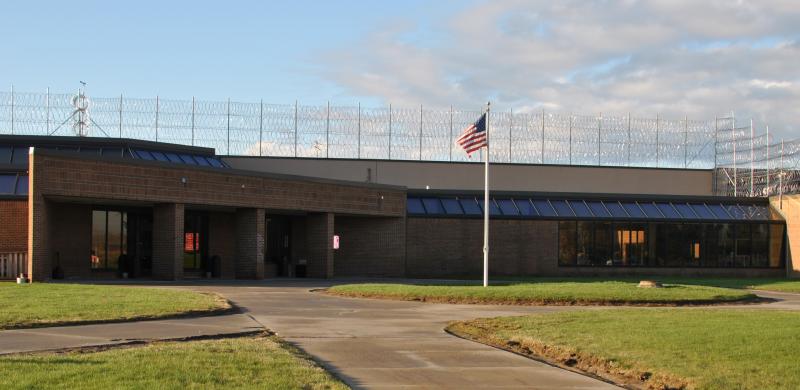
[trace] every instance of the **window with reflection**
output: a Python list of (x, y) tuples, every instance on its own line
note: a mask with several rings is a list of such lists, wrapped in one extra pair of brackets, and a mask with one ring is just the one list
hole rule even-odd
[(577, 222), (571, 221), (561, 221), (559, 224), (559, 265), (576, 265), (576, 253), (577, 247), (576, 243), (577, 237)]
[(127, 253), (127, 213), (120, 211), (98, 210), (92, 210), (92, 224), (90, 264), (92, 269), (117, 269), (119, 265), (119, 260), (121, 256)]

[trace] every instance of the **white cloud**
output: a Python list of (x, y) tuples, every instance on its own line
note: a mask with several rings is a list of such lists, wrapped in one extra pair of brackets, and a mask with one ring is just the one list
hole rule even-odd
[(435, 42), (410, 43), (401, 38), (418, 30), (413, 23), (394, 23), (374, 32), (353, 48), (325, 53), (329, 78), (356, 95), (376, 97), (399, 106), (475, 106), (490, 97), (499, 108), (538, 109), (591, 113), (602, 112), (656, 116), (706, 118), (736, 110), (737, 117), (753, 116), (759, 124), (769, 123), (772, 133), (792, 139), (800, 135), (794, 126), (800, 101), (800, 27), (800, 8), (795, 1), (696, 1), (692, 0), (618, 1), (509, 1), (488, 1), (462, 10), (442, 23)]

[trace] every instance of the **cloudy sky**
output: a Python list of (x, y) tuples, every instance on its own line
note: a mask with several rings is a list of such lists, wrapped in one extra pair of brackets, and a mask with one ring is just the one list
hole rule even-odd
[(475, 107), (490, 99), (500, 109), (587, 113), (607, 113), (703, 119), (735, 111), (737, 118), (755, 117), (757, 125), (769, 124), (776, 137), (800, 138), (796, 125), (800, 96), (800, 4), (796, 1), (498, 1), (298, 1), (288, 2), (126, 2), (20, 2), (0, 5), (0, 13), (6, 16), (0, 27), (0, 83), (26, 91), (75, 89), (78, 80), (86, 80), (95, 95), (156, 96), (253, 101), (347, 104), (448, 107)]

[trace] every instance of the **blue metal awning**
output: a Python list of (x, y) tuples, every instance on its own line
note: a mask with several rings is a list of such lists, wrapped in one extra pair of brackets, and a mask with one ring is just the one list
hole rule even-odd
[[(515, 197), (497, 197), (490, 200), (490, 215), (497, 217), (532, 219), (590, 219), (601, 220), (606, 219), (647, 220), (718, 221), (768, 221), (772, 219), (768, 204), (716, 201), (676, 201), (616, 200), (601, 200), (553, 197), (543, 198)], [(483, 197), (467, 196), (430, 197), (410, 195), (407, 202), (407, 212), (409, 216), (449, 217), (482, 216), (484, 208)]]

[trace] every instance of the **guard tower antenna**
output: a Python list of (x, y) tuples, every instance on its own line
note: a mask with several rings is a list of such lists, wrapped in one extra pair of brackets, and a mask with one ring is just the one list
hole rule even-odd
[(89, 110), (90, 102), (88, 97), (86, 94), (86, 87), (87, 83), (83, 81), (79, 81), (81, 85), (77, 94), (73, 97), (71, 102), (74, 108), (72, 116), (74, 118), (73, 131), (76, 136), (83, 137), (89, 136), (89, 129), (91, 121), (89, 114)]

